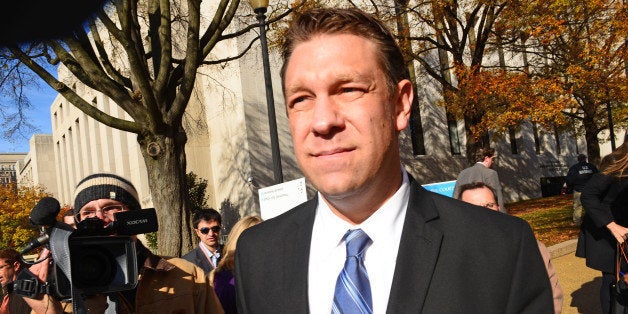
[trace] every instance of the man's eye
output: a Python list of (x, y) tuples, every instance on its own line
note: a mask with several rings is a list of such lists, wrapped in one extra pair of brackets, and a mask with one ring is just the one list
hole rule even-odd
[(298, 96), (300, 97), (296, 97), (289, 101), (289, 108), (292, 109), (296, 107), (298, 107), (304, 103), (308, 98), (307, 96)]
[(340, 96), (347, 100), (353, 100), (358, 98), (365, 94), (365, 90), (361, 88), (355, 87), (343, 87), (340, 91)]
[(362, 91), (358, 88), (352, 87), (345, 87), (344, 89), (343, 87), (343, 92), (345, 93), (360, 92)]

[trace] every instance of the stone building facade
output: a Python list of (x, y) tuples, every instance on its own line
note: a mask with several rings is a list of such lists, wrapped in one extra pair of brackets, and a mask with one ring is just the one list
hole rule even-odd
[(34, 134), (29, 141), (29, 152), (24, 158), (16, 163), (18, 185), (23, 186), (40, 186), (57, 198), (58, 196), (56, 161), (53, 146), (52, 135), (48, 134)]
[(16, 163), (25, 157), (27, 155), (24, 153), (0, 153), (0, 184), (5, 185), (12, 183), (17, 183), (17, 178)]

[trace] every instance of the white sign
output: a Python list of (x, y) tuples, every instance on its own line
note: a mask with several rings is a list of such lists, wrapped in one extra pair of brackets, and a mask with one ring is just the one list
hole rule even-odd
[(260, 203), (261, 218), (265, 220), (275, 217), (308, 200), (307, 197), (305, 179), (303, 178), (298, 179), (259, 189), (258, 191)]

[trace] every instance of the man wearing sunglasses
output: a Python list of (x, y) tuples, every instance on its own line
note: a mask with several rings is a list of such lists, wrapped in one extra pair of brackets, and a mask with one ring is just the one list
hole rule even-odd
[(200, 267), (208, 274), (217, 266), (220, 260), (222, 247), (220, 243), (221, 225), (221, 217), (220, 213), (212, 208), (198, 210), (193, 216), (193, 225), (196, 233), (200, 240), (199, 245), (194, 249), (181, 257), (195, 264)]

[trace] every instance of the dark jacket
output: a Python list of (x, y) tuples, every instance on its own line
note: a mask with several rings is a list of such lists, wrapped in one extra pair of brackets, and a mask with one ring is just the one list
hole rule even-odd
[(613, 274), (615, 265), (616, 239), (606, 227), (612, 220), (624, 227), (628, 226), (628, 179), (619, 179), (599, 173), (593, 175), (584, 188), (581, 195), (581, 202), (586, 212), (582, 224), (577, 245), (576, 256), (586, 258), (586, 265), (591, 268)]
[[(387, 313), (553, 313), (552, 291), (546, 270), (530, 226), (522, 219), (489, 210), (427, 191), (411, 179), (409, 202), (402, 233), (388, 305)], [(235, 260), (238, 313), (308, 313), (308, 274), (309, 254), (317, 202), (315, 198), (277, 217), (245, 230), (238, 241)]]
[[(209, 274), (215, 267), (211, 264), (202, 250), (198, 245), (197, 247), (192, 250), (186, 254), (182, 256), (182, 258), (198, 266), (204, 270), (206, 274)], [(218, 250), (222, 250), (222, 245)], [(220, 261), (220, 258), (217, 260)]]
[(567, 185), (567, 187), (576, 191), (581, 192), (589, 179), (596, 173), (598, 172), (597, 168), (592, 164), (585, 161), (582, 161), (570, 167), (567, 174), (565, 178), (565, 182)]

